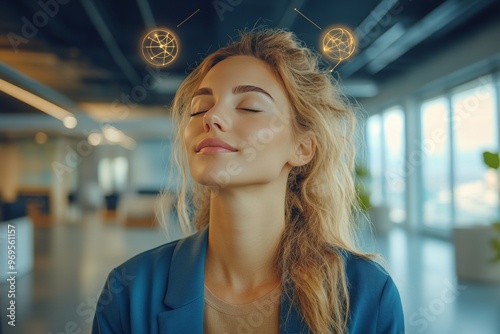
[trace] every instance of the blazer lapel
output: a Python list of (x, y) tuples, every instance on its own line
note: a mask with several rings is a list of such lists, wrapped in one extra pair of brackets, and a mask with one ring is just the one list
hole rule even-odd
[(164, 300), (165, 305), (171, 310), (163, 312), (158, 315), (158, 322), (160, 333), (169, 333), (190, 334), (203, 333), (204, 305), (204, 268), (208, 238), (207, 234), (208, 229), (205, 228), (195, 234), (178, 242), (173, 254), (170, 266), (167, 287), (167, 291)]
[(163, 312), (158, 315), (158, 325), (159, 333), (166, 334), (202, 334), (203, 332), (204, 299), (203, 296), (196, 301), (184, 306), (169, 311)]
[[(163, 301), (169, 310), (158, 314), (159, 333), (192, 334), (203, 334), (204, 306), (204, 268), (208, 239), (208, 227), (195, 234), (178, 242), (172, 256), (169, 272), (167, 292)], [(280, 315), (280, 334), (299, 334), (310, 333), (300, 312), (283, 291), (281, 300)]]
[(286, 287), (284, 287), (282, 293), (280, 311), (280, 334), (306, 334), (310, 332), (300, 312), (291, 300), (286, 292)]

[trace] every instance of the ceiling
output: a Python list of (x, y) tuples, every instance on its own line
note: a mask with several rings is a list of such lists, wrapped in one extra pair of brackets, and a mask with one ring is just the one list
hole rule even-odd
[[(392, 77), (408, 71), (476, 26), (498, 18), (500, 0), (431, 0), (427, 1), (397, 0), (370, 1), (366, 0), (339, 1), (285, 0), (268, 1), (264, 0), (166, 1), (144, 0), (102, 1), (92, 0), (7, 0), (0, 3), (0, 78), (12, 83), (71, 111), (81, 118), (96, 121), (105, 117), (119, 121), (139, 122), (148, 117), (154, 120), (166, 113), (165, 106), (171, 101), (176, 89), (186, 74), (210, 52), (224, 45), (242, 29), (262, 25), (286, 28), (294, 32), (311, 47), (319, 50), (323, 34), (334, 25), (347, 27), (354, 32), (359, 44), (353, 57), (337, 66), (334, 74), (342, 78), (348, 94), (358, 98), (375, 95), (379, 86)], [(176, 35), (179, 42), (179, 53), (174, 62), (162, 68), (152, 67), (143, 59), (140, 45), (145, 33), (156, 27), (168, 28)], [(0, 91), (0, 120), (21, 115), (27, 119), (46, 115)], [(325, 56), (325, 60), (334, 65), (334, 61)]]

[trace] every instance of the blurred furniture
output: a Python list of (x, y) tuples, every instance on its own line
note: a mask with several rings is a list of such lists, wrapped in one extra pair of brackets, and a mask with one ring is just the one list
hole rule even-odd
[(118, 204), (120, 200), (120, 194), (118, 193), (110, 193), (112, 194), (105, 195), (105, 200), (104, 219), (107, 221), (116, 219), (117, 214)]
[(50, 226), (52, 223), (52, 210), (51, 212), (52, 198), (50, 188), (22, 188), (18, 190), (17, 196), (13, 202), (1, 202), (0, 220), (10, 220), (21, 217), (29, 216), (34, 224), (37, 226)]
[(133, 227), (154, 228), (158, 227), (155, 210), (158, 199), (158, 192), (144, 192), (131, 193), (123, 195), (118, 203), (117, 214), (116, 218), (118, 223), (127, 227)]
[(495, 263), (491, 262), (495, 255), (490, 241), (495, 237), (497, 233), (493, 227), (489, 225), (476, 226), (456, 227), (453, 234), (453, 240), (455, 248), (455, 259), (457, 276), (459, 280), (465, 280), (489, 283), (500, 283), (500, 262)]

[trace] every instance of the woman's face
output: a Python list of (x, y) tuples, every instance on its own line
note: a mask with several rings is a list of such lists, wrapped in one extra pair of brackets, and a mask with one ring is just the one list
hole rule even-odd
[(226, 187), (268, 183), (287, 175), (291, 167), (288, 163), (293, 152), (292, 133), (289, 121), (290, 106), (284, 90), (271, 68), (262, 61), (250, 56), (233, 56), (220, 62), (209, 71), (201, 83), (191, 102), (191, 117), (184, 131), (184, 135), (191, 175), (200, 184), (222, 187)]

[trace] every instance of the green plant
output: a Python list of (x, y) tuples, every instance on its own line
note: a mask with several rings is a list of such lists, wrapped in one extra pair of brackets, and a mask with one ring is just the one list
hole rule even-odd
[(370, 195), (367, 189), (365, 184), (365, 180), (369, 177), (369, 172), (366, 167), (357, 165), (355, 168), (356, 180), (355, 178), (356, 183), (355, 186), (360, 208), (366, 211), (371, 207)]
[(484, 152), (483, 153), (483, 160), (486, 165), (490, 168), (497, 170), (499, 169), (500, 165), (500, 158), (499, 153), (495, 153), (486, 151)]
[[(483, 154), (483, 160), (486, 165), (490, 168), (498, 171), (500, 167), (500, 157), (498, 151), (497, 153), (485, 151)], [(493, 263), (500, 262), (500, 237), (496, 237), (498, 238), (493, 238), (490, 242), (491, 247), (492, 247), (495, 253), (494, 257), (491, 260)], [(493, 225), (496, 231), (500, 232), (500, 222), (495, 222)]]

